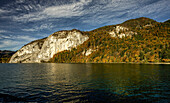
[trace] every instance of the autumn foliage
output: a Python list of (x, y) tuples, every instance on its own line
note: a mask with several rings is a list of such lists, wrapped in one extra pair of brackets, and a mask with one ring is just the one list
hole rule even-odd
[[(83, 32), (85, 34), (89, 36), (89, 39), (81, 45), (76, 48), (74, 48), (70, 50), (60, 52), (54, 55), (54, 57), (48, 62), (67, 63), (102, 63), (123, 62), (137, 62), (141, 63), (154, 62), (170, 62), (170, 23), (168, 22), (160, 23), (148, 18), (142, 18), (144, 17), (136, 19), (129, 20), (123, 23), (117, 25), (129, 28), (129, 31), (132, 31), (137, 33), (137, 35), (132, 35), (132, 37), (129, 36), (121, 38), (115, 37), (111, 37), (109, 33), (116, 25), (112, 25), (99, 28), (91, 31)], [(86, 56), (85, 53), (90, 49), (94, 50), (90, 53), (92, 54)]]

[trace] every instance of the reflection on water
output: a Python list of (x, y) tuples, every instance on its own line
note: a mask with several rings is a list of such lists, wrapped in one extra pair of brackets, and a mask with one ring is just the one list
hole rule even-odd
[(151, 65), (129, 64), (63, 64), (48, 63), (44, 64), (0, 64), (0, 102), (5, 101), (9, 102), (13, 101), (34, 102), (45, 102), (49, 101), (60, 102), (113, 102), (115, 101), (118, 102), (137, 102), (135, 101), (142, 102), (165, 102), (165, 103), (169, 101), (169, 77), (170, 70), (169, 69), (170, 65)]

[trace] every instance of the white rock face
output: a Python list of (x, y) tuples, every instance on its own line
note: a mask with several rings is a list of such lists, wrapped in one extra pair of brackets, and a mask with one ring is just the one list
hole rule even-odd
[(85, 51), (85, 50), (81, 53), (86, 56), (87, 56), (91, 54), (92, 52), (97, 51), (97, 49), (93, 49), (89, 48), (89, 49)]
[[(109, 33), (111, 37), (116, 37), (120, 38), (128, 36), (132, 36), (133, 35), (138, 33), (136, 33), (131, 31), (130, 32), (128, 28), (120, 26), (115, 26), (117, 27), (113, 27), (115, 28)], [(122, 32), (123, 32), (123, 33), (122, 34)]]
[(76, 47), (81, 44), (85, 42), (84, 41), (88, 40), (89, 37), (85, 35), (83, 35), (80, 31), (76, 30), (72, 30), (70, 31), (60, 31), (53, 34), (48, 37), (48, 38), (40, 40), (35, 41), (31, 43), (30, 43), (23, 47), (14, 54), (11, 59), (9, 63), (39, 63), (43, 61), (47, 61), (51, 58), (57, 53), (66, 50), (70, 50), (75, 47)]
[(46, 38), (43, 39), (34, 41), (24, 46), (13, 55), (10, 60), (9, 63), (30, 63), (37, 62), (37, 58), (36, 58), (41, 50), (43, 44), (46, 39)]
[(91, 49), (90, 49), (86, 51), (85, 55), (87, 56), (91, 54), (93, 50)]

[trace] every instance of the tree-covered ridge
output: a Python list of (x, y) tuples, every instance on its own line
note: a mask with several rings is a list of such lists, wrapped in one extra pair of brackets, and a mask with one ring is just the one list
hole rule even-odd
[[(143, 18), (140, 18), (129, 20), (121, 24), (115, 25), (105, 26), (91, 31), (85, 32), (84, 33), (89, 36), (89, 39), (81, 45), (69, 51), (63, 51), (54, 55), (54, 56), (49, 62), (70, 63), (76, 63), (80, 62), (81, 63), (92, 62), (96, 63), (115, 62), (139, 62), (143, 63), (152, 62), (170, 62), (170, 38), (169, 40), (170, 34), (170, 23), (168, 22), (160, 23), (155, 21), (151, 19), (142, 17)], [(116, 26), (119, 26), (124, 27), (129, 29), (127, 30), (121, 30), (117, 32), (116, 31), (116, 35), (122, 34), (122, 33), (126, 34), (128, 32), (126, 31), (131, 31), (135, 34), (131, 36), (123, 36), (122, 38), (116, 37), (111, 37), (110, 32), (114, 30)]]
[(164, 22), (165, 23), (170, 23), (170, 19)]
[(0, 63), (8, 63), (11, 57), (15, 52), (15, 51), (4, 50), (0, 50)]

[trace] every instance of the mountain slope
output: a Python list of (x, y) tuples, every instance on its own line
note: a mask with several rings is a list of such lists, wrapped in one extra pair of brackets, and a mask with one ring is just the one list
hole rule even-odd
[(13, 55), (9, 63), (15, 63), (22, 62), (20, 63), (31, 62), (46, 62), (69, 63), (79, 63), (77, 62), (84, 63), (91, 62), (95, 63), (116, 62), (143, 62), (141, 63), (148, 62), (170, 62), (170, 42), (169, 38), (170, 34), (170, 23), (168, 22), (160, 23), (148, 18), (143, 17), (139, 18), (126, 21), (123, 24), (105, 26), (91, 31), (82, 32), (77, 30), (67, 31), (60, 31), (55, 33), (44, 39), (37, 41), (41, 41), (39, 49), (33, 50), (38, 47), (33, 46), (33, 44), (38, 45), (39, 42), (35, 41), (30, 43), (22, 48)]
[(76, 48), (71, 50), (72, 51), (63, 51), (55, 55), (54, 56), (49, 62), (64, 62), (68, 63), (72, 62), (75, 63), (79, 62), (82, 63), (91, 62), (95, 63), (116, 62), (143, 62), (141, 63), (148, 62), (169, 62), (170, 60), (170, 50), (169, 41), (170, 27), (169, 23), (160, 23), (155, 21), (151, 19), (142, 17), (143, 18), (140, 18), (129, 20), (121, 24), (102, 27), (94, 30), (93, 31), (85, 32), (88, 36), (89, 34), (89, 39), (81, 45)]
[(163, 23), (170, 23), (170, 20), (168, 20)]

